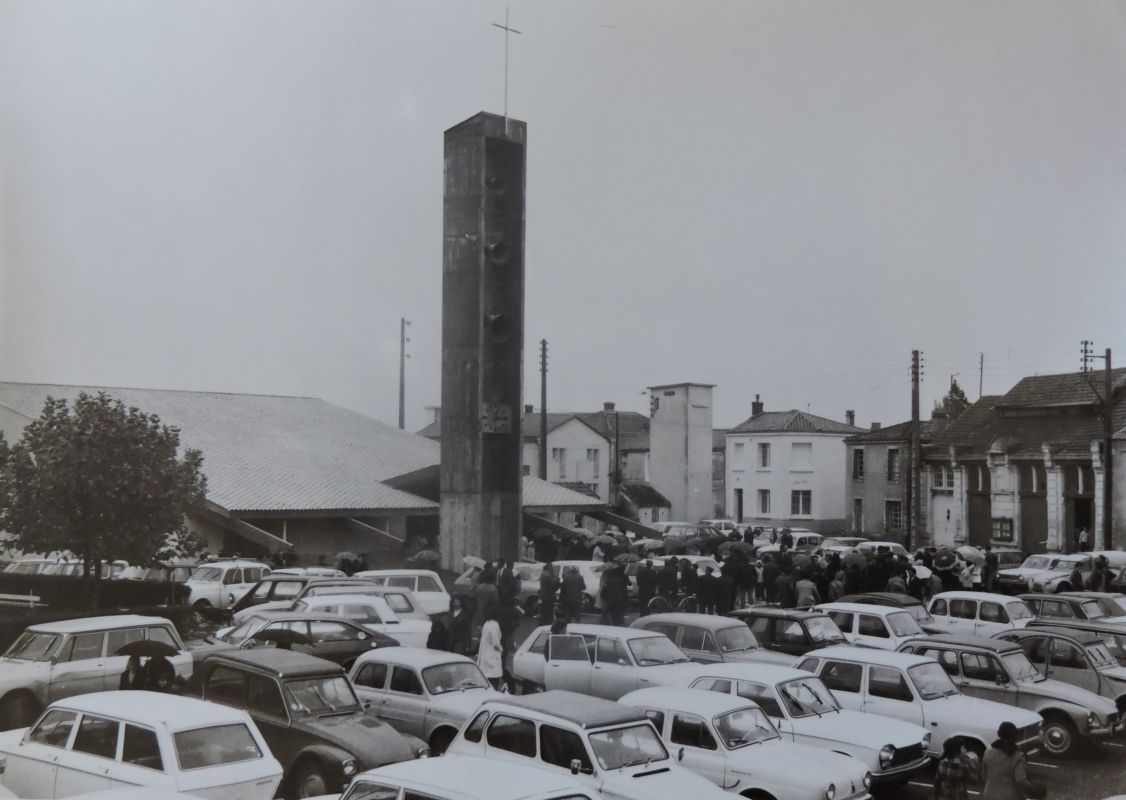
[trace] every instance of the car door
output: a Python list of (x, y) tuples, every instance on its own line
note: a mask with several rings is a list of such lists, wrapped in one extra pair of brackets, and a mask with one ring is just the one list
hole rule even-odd
[(250, 673), (244, 673), (245, 687), (245, 699), (241, 706), (249, 713), (262, 734), (275, 758), (286, 768), (291, 764), (308, 739), (291, 726), (285, 701), (278, 681), (272, 677)]
[(857, 617), (857, 628), (854, 643), (858, 646), (889, 650), (895, 649), (891, 632), (887, 626), (886, 620), (881, 615), (861, 613)]
[(817, 673), (824, 683), (833, 693), (842, 707), (851, 710), (862, 711), (864, 707), (864, 696), (862, 692), (863, 666), (857, 663), (828, 659), (824, 659)]
[(611, 700), (615, 700), (639, 687), (639, 668), (634, 665), (623, 643), (615, 637), (598, 636), (596, 643), (595, 657), (591, 678), (591, 694)]
[(308, 622), (308, 635), (312, 643), (311, 650), (312, 655), (342, 664), (349, 664), (364, 650), (371, 637), (366, 631), (352, 624), (327, 620), (313, 620)]
[(593, 670), (591, 660), (584, 638), (579, 635), (553, 635), (549, 637), (547, 659), (544, 674), (544, 685), (546, 689), (563, 689), (586, 694), (590, 694)]
[(424, 723), (428, 700), (419, 675), (413, 667), (402, 665), (392, 665), (388, 688), (381, 699), (382, 707), (380, 715), (399, 731), (425, 739)]
[(720, 786), (724, 785), (726, 759), (707, 723), (701, 716), (683, 712), (671, 712), (671, 721), (669, 735), (670, 749), (678, 759), (681, 765)]
[(946, 632), (960, 633), (971, 635), (975, 633), (977, 622), (977, 608), (978, 604), (976, 600), (961, 598), (952, 598), (949, 603), (949, 613)]
[(145, 631), (143, 627), (108, 630), (106, 636), (107, 640), (106, 651), (103, 663), (103, 680), (102, 689), (109, 691), (119, 689), (121, 677), (125, 671), (129, 657), (117, 654), (120, 649), (131, 642), (145, 639)]
[(107, 790), (112, 787), (111, 773), (114, 769), (121, 724), (116, 720), (92, 714), (81, 714), (69, 748), (60, 758), (55, 784), (55, 797), (61, 797)]
[(34, 797), (55, 798), (55, 785), (60, 758), (65, 754), (78, 714), (65, 709), (53, 709), (48, 711), (30, 731), (26, 737), (7, 751), (2, 783), (18, 797), (29, 798)]
[(863, 712), (894, 718), (922, 726), (924, 721), (922, 707), (917, 701), (910, 684), (903, 672), (895, 667), (871, 664), (866, 666), (867, 676), (866, 691), (863, 698)]
[(1042, 600), (1040, 606), (1039, 616), (1048, 619), (1074, 619), (1076, 615), (1070, 603), (1062, 600)]
[(830, 610), (826, 609), (825, 611), (838, 627), (849, 644), (856, 644), (857, 634), (853, 629), (855, 617), (856, 616), (853, 612), (840, 610)]
[(175, 791), (175, 781), (165, 766), (156, 731), (142, 726), (125, 723), (122, 730), (120, 755), (111, 775), (112, 789), (125, 789), (132, 787), (144, 786), (154, 790), (159, 789)]
[(803, 655), (811, 649), (811, 644), (801, 621), (794, 619), (775, 619), (774, 650), (794, 656)]
[(1017, 687), (1012, 684), (999, 660), (991, 654), (967, 651), (959, 652), (961, 675), (959, 686), (963, 694), (980, 699), (989, 700), (1015, 705), (1017, 700)]
[(978, 618), (975, 622), (974, 633), (979, 636), (991, 638), (994, 634), (1012, 628), (1011, 620), (1006, 610), (1000, 603), (989, 601), (982, 601), (979, 605)]
[(1095, 693), (1099, 693), (1099, 677), (1088, 661), (1085, 650), (1064, 639), (1052, 638), (1050, 642), (1048, 667), (1046, 673), (1047, 677), (1063, 681), (1083, 688)]
[(52, 665), (50, 680), (47, 693), (47, 702), (76, 695), (101, 691), (105, 688), (106, 678), (106, 661), (104, 656), (105, 638), (105, 630), (71, 634), (61, 648), (56, 663)]

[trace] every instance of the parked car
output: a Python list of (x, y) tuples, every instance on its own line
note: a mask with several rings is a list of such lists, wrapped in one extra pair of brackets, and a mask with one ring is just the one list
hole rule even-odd
[(1064, 554), (1046, 554), (1029, 556), (1019, 568), (999, 570), (994, 580), (994, 587), (997, 591), (1009, 593), (1036, 592), (1050, 593), (1067, 592), (1084, 588), (1072, 585), (1071, 574), (1077, 566), (1085, 582), (1093, 569), (1095, 559), (1101, 556), (1107, 560), (1112, 572), (1126, 567), (1126, 551), (1093, 551), (1084, 553)]
[(887, 717), (921, 726), (930, 732), (929, 753), (935, 757), (941, 756), (944, 742), (955, 736), (963, 737), (979, 755), (995, 740), (1000, 723), (1007, 721), (1017, 726), (1019, 733), (1019, 745), (1022, 751), (1029, 752), (1039, 748), (1042, 720), (1039, 714), (1017, 707), (962, 694), (942, 667), (932, 658), (913, 654), (855, 647), (831, 647), (811, 653), (798, 663), (798, 667), (820, 676), (842, 707), (878, 717)]
[(1053, 619), (1049, 620), (1034, 620), (1028, 624), (1027, 629), (1038, 629), (1048, 627), (1089, 632), (1095, 634), (1102, 640), (1108, 651), (1117, 661), (1120, 666), (1126, 666), (1126, 632), (1122, 631), (1122, 626), (1116, 623), (1109, 623), (1098, 620), (1082, 620)]
[(783, 739), (771, 721), (757, 704), (734, 695), (691, 689), (661, 687), (633, 691), (619, 700), (621, 704), (641, 709), (654, 725), (668, 748), (675, 753), (680, 764), (729, 792), (744, 796), (784, 798), (788, 800), (823, 800), (831, 795), (837, 798), (868, 798), (873, 776), (860, 761), (849, 756)]
[(840, 597), (837, 602), (844, 602), (902, 608), (912, 615), (919, 626), (925, 633), (937, 633), (941, 631), (922, 600), (908, 594), (889, 592), (868, 592)]
[(1029, 627), (1023, 629), (998, 633), (994, 637), (1018, 644), (1041, 675), (1084, 688), (1114, 701), (1120, 717), (1126, 720), (1126, 668), (1120, 666), (1099, 635), (1078, 629), (1059, 627)]
[(910, 613), (903, 609), (875, 605), (834, 602), (814, 606), (814, 610), (826, 613), (839, 628), (848, 643), (858, 646), (894, 650), (903, 642), (915, 636), (922, 635), (923, 631)]
[(824, 537), (806, 528), (788, 527), (755, 526), (753, 530), (756, 531), (753, 536), (753, 545), (759, 547), (778, 543), (784, 530), (788, 530), (794, 538), (795, 548), (801, 538), (811, 535), (817, 537), (817, 544), (823, 542)]
[(618, 703), (564, 691), (551, 691), (540, 694), (489, 700), (459, 732), (447, 751), (452, 754), (489, 758), (498, 773), (512, 763), (535, 767), (561, 775), (571, 774), (602, 796), (624, 800), (691, 798), (695, 800), (719, 800), (728, 796), (720, 789), (680, 765), (667, 751), (652, 724), (642, 711)]
[(401, 587), (410, 590), (419, 601), (423, 611), (430, 615), (447, 613), (450, 608), (450, 596), (437, 573), (431, 570), (411, 569), (390, 569), (388, 570), (369, 570), (355, 573), (354, 577), (373, 580), (379, 585)]
[(946, 633), (958, 633), (969, 635), (990, 636), (1002, 630), (1024, 627), (1034, 618), (1033, 612), (1021, 600), (1000, 594), (959, 590), (940, 593), (933, 596), (928, 606), (928, 611), (934, 619), (934, 626)]
[(551, 635), (549, 626), (540, 626), (531, 633), (514, 653), (512, 672), (525, 689), (562, 689), (614, 700), (635, 689), (656, 685), (671, 685), (693, 667), (689, 657), (663, 635), (648, 631), (600, 625), (569, 624), (565, 635)]
[(685, 681), (686, 687), (734, 695), (754, 702), (766, 713), (785, 740), (851, 756), (859, 761), (872, 775), (876, 785), (895, 787), (929, 766), (930, 733), (918, 724), (866, 715), (843, 707), (819, 677), (792, 667), (761, 664), (715, 664), (699, 668), (698, 673)]
[(659, 532), (665, 540), (688, 541), (698, 539), (704, 539), (716, 536), (718, 532), (707, 525), (700, 523), (692, 523), (672, 521), (651, 523), (650, 527)]
[(197, 609), (212, 608), (227, 609), (231, 607), (262, 578), (270, 573), (270, 567), (259, 562), (239, 559), (216, 560), (200, 564), (192, 573), (190, 579), (185, 582), (188, 591), (186, 603)]
[(840, 536), (835, 536), (831, 537), (825, 537), (822, 541), (822, 548), (841, 547), (851, 549), (870, 541), (869, 539), (862, 537)]
[(1126, 632), (1126, 618), (1119, 618), (1108, 616), (1105, 607), (1099, 600), (1074, 593), (1049, 594), (1043, 593), (1027, 593), (1019, 595), (1036, 617), (1043, 619), (1064, 619), (1093, 620), (1100, 619), (1105, 622), (1121, 624)]
[(428, 743), (432, 755), (442, 754), (458, 730), (483, 701), (499, 695), (490, 685), (473, 659), (443, 651), (409, 647), (398, 647), (391, 650), (374, 651), (361, 656), (350, 670), (350, 677), (361, 699), (369, 702), (374, 713), (401, 733), (408, 734)]
[(283, 772), (259, 729), (245, 712), (174, 695), (137, 691), (107, 691), (54, 701), (32, 727), (0, 733), (0, 782), (23, 798), (60, 798), (87, 793), (138, 786), (216, 800), (270, 800), (278, 787)]
[(874, 559), (878, 554), (881, 548), (886, 548), (892, 555), (897, 556), (910, 561), (911, 557), (907, 550), (900, 542), (888, 541), (869, 540), (857, 545), (857, 549), (868, 559)]
[(1115, 592), (1108, 592), (1088, 591), (1084, 590), (1064, 593), (1060, 596), (1071, 598), (1081, 598), (1085, 600), (1092, 600), (1100, 605), (1105, 615), (1104, 621), (1126, 622), (1126, 594)]
[[(793, 553), (803, 553), (811, 555), (823, 546), (824, 537), (820, 534), (807, 530), (791, 529), (791, 535), (794, 541), (793, 547), (789, 551)], [(779, 531), (779, 541), (772, 543), (764, 543), (756, 547), (756, 555), (760, 557), (766, 554), (775, 554), (781, 550), (781, 535)], [(756, 542), (760, 541), (756, 537)]]
[(601, 800), (601, 795), (587, 788), (573, 776), (562, 772), (543, 770), (517, 763), (506, 764), (503, 769), (497, 769), (495, 763), (477, 756), (448, 755), (440, 759), (396, 763), (363, 773), (356, 777), (340, 800), (392, 800), (401, 796), (408, 800), (532, 800)]
[(796, 658), (814, 649), (846, 643), (844, 635), (829, 616), (820, 612), (764, 606), (753, 606), (732, 612), (727, 616), (743, 621), (749, 628), (762, 649), (761, 653), (756, 652), (756, 660), (790, 666)]
[(944, 634), (911, 640), (900, 646), (902, 652), (927, 656), (936, 660), (966, 696), (1003, 703), (1035, 712), (1043, 718), (1043, 746), (1055, 756), (1069, 754), (1082, 738), (1093, 740), (1106, 739), (1122, 729), (1123, 725), (1114, 702), (1097, 694), (1064, 682), (1046, 678), (1037, 671), (1019, 644), (1002, 639)]
[(179, 651), (168, 658), (174, 673), (170, 678), (188, 679), (192, 672), (192, 657), (185, 649), (172, 623), (166, 618), (126, 614), (122, 615), (91, 617), (38, 624), (28, 627), (9, 647), (0, 660), (0, 729), (20, 728), (29, 725), (50, 702), (76, 695), (118, 689), (129, 658), (116, 652), (132, 641), (147, 640), (163, 643)]
[(700, 524), (708, 527), (726, 536), (737, 532), (737, 525), (732, 519), (705, 519), (700, 521)]
[(337, 615), (357, 623), (368, 629), (391, 637), (404, 646), (425, 647), (433, 623), (412, 619), (401, 619), (392, 609), (384, 597), (373, 595), (335, 594), (324, 594), (305, 598), (294, 603), (294, 611), (323, 615)]
[(232, 616), (232, 624), (238, 624), (253, 611), (299, 611), (298, 604), (308, 598), (327, 595), (360, 594), (382, 597), (400, 619), (413, 619), (426, 622), (430, 621), (430, 616), (423, 611), (420, 603), (410, 590), (401, 587), (381, 586), (373, 581), (353, 578), (331, 579), (310, 579), (291, 600), (272, 600), (250, 608), (243, 608)]
[(713, 615), (693, 613), (660, 613), (640, 617), (631, 624), (631, 628), (659, 633), (666, 636), (694, 661), (707, 663), (715, 662), (755, 660), (754, 656), (761, 648), (746, 624), (738, 620)]
[(369, 629), (359, 624), (330, 614), (265, 611), (251, 616), (222, 636), (209, 637), (200, 645), (189, 648), (192, 656), (197, 662), (211, 653), (227, 649), (283, 646), (294, 651), (333, 661), (348, 670), (359, 656), (373, 649), (399, 646), (399, 642), (390, 636)]
[(316, 576), (291, 572), (285, 569), (274, 571), (260, 580), (239, 599), (231, 608), (234, 622), (239, 620), (239, 612), (254, 607), (260, 607), (269, 604), (268, 610), (285, 610), (298, 596), (305, 587), (320, 581), (333, 580), (325, 576)]
[(341, 791), (357, 772), (427, 754), (423, 742), (404, 737), (362, 706), (344, 670), (336, 663), (298, 653), (277, 649), (225, 651), (207, 656), (198, 665), (188, 688), (190, 694), (212, 702), (244, 710), (252, 717), (285, 772), (281, 787), (285, 796), (304, 798)]

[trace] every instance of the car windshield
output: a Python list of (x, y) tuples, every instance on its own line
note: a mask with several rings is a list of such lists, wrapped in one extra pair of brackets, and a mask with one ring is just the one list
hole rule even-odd
[(302, 597), (308, 597), (345, 594), (355, 594), (370, 595), (381, 591), (381, 587), (373, 582), (365, 583), (315, 585), (307, 587)]
[(762, 710), (758, 708), (744, 708), (724, 714), (713, 719), (715, 730), (726, 748), (733, 749), (780, 737), (778, 732)]
[(916, 665), (908, 668), (907, 672), (920, 696), (925, 700), (932, 700), (947, 696), (959, 694), (959, 690), (954, 684), (946, 671), (937, 662), (931, 662)]
[(222, 580), (223, 574), (222, 568), (214, 567), (202, 567), (196, 569), (192, 575), (191, 580), (197, 582), (217, 582)]
[(31, 661), (40, 661), (49, 659), (56, 650), (60, 639), (59, 635), (30, 631), (24, 631), (3, 655), (7, 658)]
[(220, 638), (224, 641), (230, 644), (237, 645), (241, 644), (249, 638), (261, 628), (263, 624), (263, 620), (256, 616), (250, 616), (241, 623), (233, 628)]
[(403, 593), (387, 592), (380, 595), (392, 610), (397, 614), (407, 614), (414, 611), (414, 607), (407, 595)]
[(1104, 668), (1117, 666), (1117, 662), (1105, 645), (1100, 643), (1087, 646), (1085, 649), (1092, 664), (1096, 668)]
[(1093, 601), (1099, 603), (1105, 614), (1103, 615), (1113, 617), (1126, 615), (1126, 597), (1119, 595), (1110, 595), (1106, 596), (1094, 598)]
[(785, 682), (779, 685), (779, 693), (786, 704), (791, 716), (796, 718), (822, 714), (839, 710), (839, 705), (829, 689), (823, 684), (819, 678), (800, 678)]
[(843, 642), (844, 638), (840, 630), (833, 620), (827, 616), (815, 616), (805, 619), (806, 627), (811, 641), (818, 643), (832, 642), (836, 641)]
[(905, 607), (905, 611), (911, 615), (917, 623), (926, 623), (933, 622), (933, 619), (924, 605), (909, 605)]
[(1011, 677), (1016, 681), (1040, 681), (1045, 679), (1031, 662), (1022, 649), (1002, 655), (1002, 660)]
[(1107, 616), (1107, 612), (1099, 602), (1092, 600), (1090, 601), (1084, 601), (1081, 605), (1082, 611), (1087, 619), (1096, 619)]
[(894, 635), (900, 637), (924, 634), (913, 616), (906, 611), (901, 611), (892, 613), (887, 615), (886, 620)]
[(175, 747), (180, 768), (184, 771), (208, 767), (212, 767), (258, 759), (262, 758), (262, 752), (246, 725), (241, 723), (237, 723), (178, 732), (174, 734)]
[(758, 643), (748, 627), (744, 623), (739, 625), (718, 629), (715, 633), (722, 652), (740, 652), (758, 648)]
[(668, 759), (668, 754), (652, 726), (646, 723), (591, 733), (588, 738), (594, 754), (602, 769), (611, 770)]
[(327, 713), (350, 712), (359, 708), (359, 702), (350, 684), (344, 676), (339, 676), (289, 680), (284, 683), (290, 709), (294, 713), (319, 715)]
[(628, 645), (638, 666), (650, 666), (688, 662), (689, 658), (664, 636), (660, 635), (648, 637), (629, 639)]
[(1052, 566), (1052, 560), (1043, 556), (1029, 556), (1021, 565), (1021, 569), (1040, 570), (1048, 569), (1051, 564)]
[(454, 662), (430, 667), (422, 671), (422, 676), (428, 692), (433, 695), (442, 694), (447, 692), (471, 689), (487, 688), (488, 684), (480, 669), (475, 664), (464, 662)]
[(1024, 619), (1032, 619), (1034, 616), (1028, 606), (1022, 601), (1012, 601), (1005, 604), (1005, 607), (1012, 621)]

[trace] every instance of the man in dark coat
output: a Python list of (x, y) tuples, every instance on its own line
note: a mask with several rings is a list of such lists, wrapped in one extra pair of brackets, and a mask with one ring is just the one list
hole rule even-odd
[(581, 622), (581, 615), (583, 595), (587, 587), (584, 580), (576, 567), (567, 567), (561, 582), (561, 602), (563, 609), (563, 616), (569, 622)]
[(763, 568), (762, 583), (765, 594), (766, 603), (776, 603), (775, 584), (781, 572), (780, 568), (775, 559), (768, 560)]
[(519, 580), (512, 568), (512, 561), (498, 561), (497, 591), (499, 600), (502, 605), (506, 605), (515, 601), (519, 588)]
[(678, 576), (675, 557), (667, 559), (658, 573), (658, 589), (663, 598), (671, 602), (677, 593), (678, 585)]
[(539, 620), (541, 625), (547, 625), (553, 621), (556, 598), (559, 587), (559, 581), (555, 576), (552, 569), (552, 565), (549, 561), (544, 566), (540, 576), (539, 593)]
[(699, 611), (706, 614), (714, 614), (716, 610), (716, 600), (718, 588), (718, 581), (711, 566), (705, 568), (705, 575), (699, 577), (697, 581), (697, 587), (696, 592), (699, 604)]
[(648, 604), (657, 593), (658, 577), (651, 560), (647, 560), (640, 566), (637, 575), (639, 614), (644, 617), (648, 612)]
[(686, 596), (697, 594), (697, 583), (698, 577), (696, 567), (692, 562), (682, 559), (680, 563), (679, 588), (682, 594)]
[(723, 565), (717, 582), (716, 605), (716, 613), (720, 615), (726, 615), (734, 608), (737, 591), (736, 581), (737, 565), (728, 563)]
[(783, 608), (795, 608), (797, 604), (797, 599), (794, 579), (788, 567), (776, 579), (774, 583), (774, 594), (779, 605)]
[(623, 627), (625, 623), (624, 617), (628, 602), (628, 583), (624, 573), (624, 566), (613, 562), (602, 574), (602, 585), (600, 589), (600, 599), (603, 611), (601, 623)]

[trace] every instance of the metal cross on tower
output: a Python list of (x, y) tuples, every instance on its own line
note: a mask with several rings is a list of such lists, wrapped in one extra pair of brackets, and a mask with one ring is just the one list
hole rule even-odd
[(509, 26), (509, 8), (506, 6), (506, 15), (504, 24), (492, 23), (492, 26), (502, 29), (505, 33), (505, 50), (504, 103), (504, 114), (506, 130), (507, 132), (507, 121), (508, 117), (507, 110), (508, 86), (509, 44), (509, 33), (521, 34), (522, 32)]

